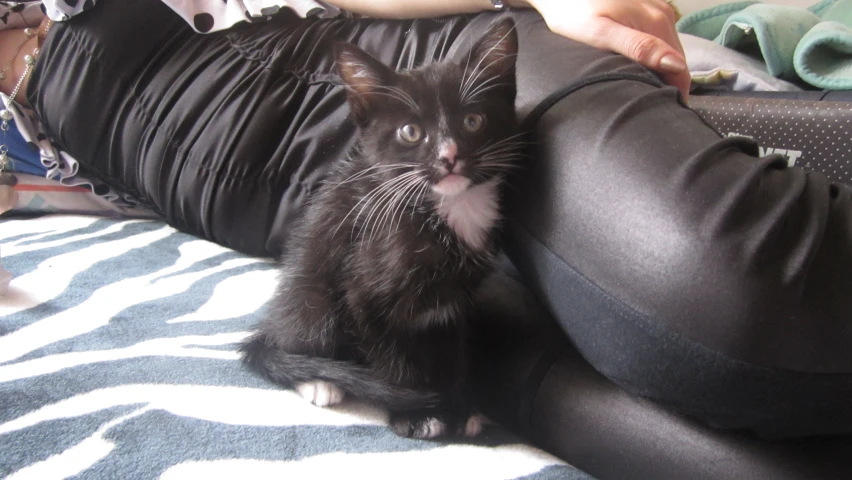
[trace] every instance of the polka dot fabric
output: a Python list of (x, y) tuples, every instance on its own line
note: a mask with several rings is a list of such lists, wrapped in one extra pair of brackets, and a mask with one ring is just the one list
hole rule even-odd
[[(336, 16), (340, 10), (319, 0), (162, 0), (199, 33), (209, 33), (226, 29), (240, 22), (252, 22), (265, 21), (283, 8), (291, 8), (302, 17), (311, 16)], [(0, 1), (0, 28), (28, 26), (33, 22), (23, 18), (21, 11), (32, 9), (42, 10), (55, 21), (64, 21), (95, 6), (97, 0), (26, 0), (17, 2), (7, 1)]]
[(338, 9), (322, 2), (310, 0), (162, 0), (188, 22), (197, 32), (208, 33), (223, 30), (241, 22), (255, 22), (266, 21), (273, 15), (279, 12), (281, 8), (292, 8), (298, 14), (303, 17), (315, 15), (322, 16), (333, 16), (339, 13)]
[(760, 155), (781, 154), (787, 158), (789, 166), (796, 166), (824, 173), (831, 180), (852, 185), (852, 102), (790, 100), (732, 97), (709, 97), (693, 96), (690, 100), (690, 106), (721, 133), (727, 136), (740, 135), (754, 138), (760, 146)]
[[(23, 28), (37, 26), (43, 17), (44, 13), (42, 2), (30, 0), (17, 2), (9, 1), (0, 1), (0, 30), (11, 28)], [(57, 11), (50, 17), (55, 19), (60, 18), (65, 18), (69, 15), (61, 11)], [(77, 2), (77, 11), (82, 11), (84, 6), (92, 0), (84, 2)], [(67, 6), (65, 0), (61, 0), (63, 6)], [(66, 0), (73, 4), (76, 0)]]

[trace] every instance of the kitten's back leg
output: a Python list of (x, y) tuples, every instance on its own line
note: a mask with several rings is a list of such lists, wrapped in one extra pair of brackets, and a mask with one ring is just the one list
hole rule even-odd
[(423, 439), (433, 439), (445, 436), (461, 436), (471, 438), (479, 435), (485, 422), (484, 417), (478, 414), (472, 414), (464, 410), (434, 408), (399, 412), (391, 412), (390, 427), (396, 434), (405, 437)]
[(385, 355), (386, 377), (393, 378), (405, 372), (419, 372), (420, 377), (429, 379), (423, 387), (433, 390), (442, 399), (437, 404), (424, 408), (391, 410), (390, 427), (398, 435), (412, 438), (433, 439), (445, 436), (475, 437), (482, 431), (483, 419), (476, 414), (465, 391), (465, 382), (468, 358), (464, 332), (460, 327), (443, 326), (429, 329), (411, 337), (402, 347), (381, 352)]

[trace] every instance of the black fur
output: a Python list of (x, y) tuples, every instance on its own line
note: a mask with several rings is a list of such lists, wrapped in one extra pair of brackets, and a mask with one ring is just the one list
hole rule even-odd
[[(346, 86), (353, 119), (360, 129), (360, 141), (348, 158), (337, 163), (324, 186), (313, 196), (302, 225), (293, 233), (282, 269), (281, 285), (257, 331), (242, 347), (244, 360), (252, 369), (289, 389), (314, 379), (332, 383), (346, 393), (389, 408), (393, 430), (404, 436), (433, 437), (441, 433), (462, 433), (472, 411), (463, 392), (468, 360), (467, 333), (475, 291), (492, 269), (497, 251), (498, 221), (484, 229), (481, 239), (464, 240), (438, 211), (445, 199), (433, 189), (450, 171), (470, 181), (468, 189), (500, 183), (520, 151), (514, 115), (516, 36), (511, 20), (496, 23), (459, 63), (441, 62), (398, 74), (351, 44), (337, 44), (337, 65)], [(444, 432), (436, 431), (434, 419), (442, 421)], [(420, 131), (419, 142), (409, 141)]]

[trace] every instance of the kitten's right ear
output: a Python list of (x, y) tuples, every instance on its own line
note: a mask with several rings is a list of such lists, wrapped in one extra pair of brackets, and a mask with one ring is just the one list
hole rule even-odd
[(335, 46), (335, 56), (338, 71), (347, 88), (347, 95), (351, 110), (359, 124), (365, 121), (380, 88), (392, 83), (395, 72), (356, 46), (350, 43), (338, 42)]
[(481, 70), (487, 73), (485, 79), (492, 75), (496, 77), (511, 77), (511, 82), (514, 83), (515, 67), (518, 50), (518, 36), (514, 21), (510, 18), (506, 18), (492, 25), (478, 42), (473, 46), (469, 55), (469, 64), (476, 70)]

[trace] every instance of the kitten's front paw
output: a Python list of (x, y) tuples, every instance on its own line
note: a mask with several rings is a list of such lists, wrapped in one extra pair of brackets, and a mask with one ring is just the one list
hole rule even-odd
[(461, 415), (450, 413), (441, 413), (434, 411), (420, 411), (416, 412), (409, 412), (393, 413), (390, 422), (391, 429), (398, 435), (409, 438), (426, 439), (434, 439), (445, 436), (462, 436), (470, 438), (477, 436), (481, 433), (484, 421), (480, 415)]
[(322, 381), (313, 381), (299, 384), (296, 387), (297, 392), (305, 399), (315, 405), (321, 407), (328, 407), (341, 403), (346, 393), (336, 386), (330, 383)]
[(444, 435), (447, 429), (446, 424), (439, 418), (432, 416), (425, 416), (401, 414), (392, 416), (390, 425), (392, 430), (398, 435), (409, 438), (424, 439), (434, 439)]
[(470, 438), (478, 436), (482, 431), (485, 420), (481, 415), (475, 414), (468, 417), (463, 429), (460, 433), (464, 436)]

